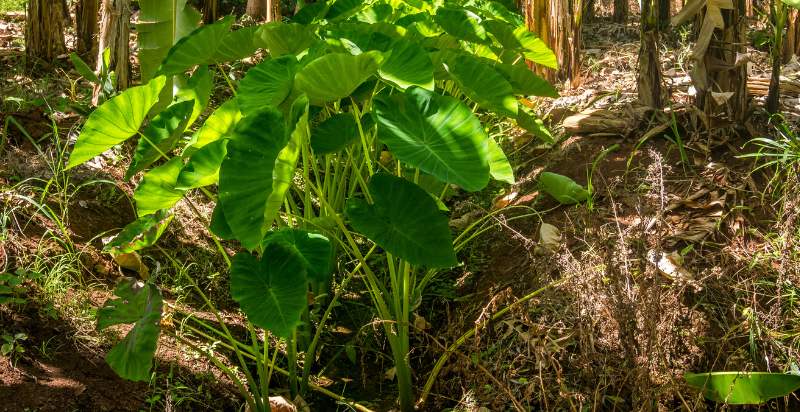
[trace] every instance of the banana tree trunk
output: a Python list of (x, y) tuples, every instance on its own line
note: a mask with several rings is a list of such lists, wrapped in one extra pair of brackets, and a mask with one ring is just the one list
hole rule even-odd
[(215, 22), (219, 17), (219, 0), (204, 0), (202, 7), (203, 21), (208, 24)]
[(536, 67), (535, 70), (541, 75), (551, 81), (561, 81), (570, 80), (574, 85), (578, 81), (580, 70), (580, 54), (582, 38), (583, 4), (581, 0), (522, 0), (519, 5), (525, 16), (528, 29), (539, 36), (555, 52), (559, 65), (560, 70), (556, 71), (542, 67)]
[(97, 54), (96, 40), (98, 23), (99, 5), (99, 0), (80, 0), (76, 5), (76, 52), (90, 64), (95, 63), (95, 58)]
[(787, 21), (786, 40), (783, 51), (784, 62), (788, 62), (792, 57), (794, 55), (800, 56), (800, 11), (796, 9), (790, 9)]
[(627, 20), (629, 12), (629, 7), (628, 0), (614, 0), (613, 21), (617, 23), (625, 23)]
[(25, 32), (25, 39), (26, 53), (29, 63), (35, 59), (40, 59), (46, 62), (53, 62), (59, 54), (63, 54), (66, 50), (64, 39), (64, 32), (63, 5), (62, 0), (29, 0), (27, 10), (27, 22)]
[(280, 0), (247, 0), (246, 13), (247, 14), (257, 20), (274, 21), (278, 21), (281, 19), (280, 4)]
[(644, 105), (655, 108), (662, 108), (664, 103), (664, 93), (662, 87), (662, 77), (659, 52), (658, 51), (661, 8), (662, 0), (642, 0), (639, 60), (639, 64), (637, 76), (637, 89), (639, 101)]
[[(130, 0), (103, 0), (102, 5), (97, 66), (99, 71), (102, 67), (102, 54), (107, 47), (110, 51), (109, 70), (113, 70), (116, 75), (116, 85), (118, 90), (125, 90), (130, 85), (130, 48), (129, 44), (131, 11), (130, 6)], [(99, 95), (99, 88), (96, 87), (95, 96)]]
[(691, 75), (696, 91), (696, 104), (705, 114), (712, 128), (724, 125), (735, 127), (743, 124), (747, 114), (749, 98), (746, 86), (747, 82), (747, 67), (748, 59), (746, 53), (747, 37), (747, 29), (745, 13), (745, 0), (723, 0), (712, 2), (695, 0), (687, 2), (685, 7), (672, 20), (672, 25), (676, 26), (695, 18), (696, 44), (691, 56), (693, 63)]

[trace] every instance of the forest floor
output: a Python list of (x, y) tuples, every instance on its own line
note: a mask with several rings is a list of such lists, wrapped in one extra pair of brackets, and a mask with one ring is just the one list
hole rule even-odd
[[(416, 312), (411, 358), (419, 390), (445, 347), (472, 329), (476, 333), (448, 359), (422, 410), (511, 410), (517, 405), (529, 410), (703, 410), (715, 408), (682, 382), (685, 372), (720, 370), (788, 370), (797, 355), (800, 321), (797, 304), (800, 258), (792, 246), (796, 235), (791, 211), (800, 198), (795, 183), (783, 179), (740, 155), (756, 151), (744, 133), (708, 133), (686, 104), (690, 98), (684, 62), (690, 46), (676, 34), (663, 43), (663, 60), (674, 103), (670, 111), (641, 113), (634, 105), (638, 28), (601, 22), (585, 26), (583, 79), (573, 88), (564, 87), (560, 100), (532, 102), (551, 123), (558, 143), (545, 147), (524, 134), (510, 133), (501, 142), (510, 151), (518, 182), (514, 187), (495, 186), (476, 196), (456, 195), (451, 204), (456, 229), (492, 211), (497, 228), (476, 239), (461, 256), (466, 265), (437, 277)], [(111, 153), (70, 174), (63, 172), (63, 153), (76, 135), (81, 104), (90, 92), (65, 58), (32, 71), (25, 70), (20, 19), (0, 16), (0, 119), (4, 128), (0, 145), (0, 272), (16, 270), (34, 279), (25, 283), (24, 303), (0, 306), (0, 333), (25, 350), (0, 358), (0, 410), (239, 410), (241, 405), (231, 384), (203, 359), (165, 335), (157, 356), (157, 368), (150, 383), (132, 383), (118, 379), (102, 359), (119, 330), (97, 332), (94, 317), (122, 272), (102, 250), (103, 239), (134, 219), (131, 184), (124, 182), (125, 158)], [(389, 410), (394, 392), (388, 348), (378, 327), (369, 327), (373, 316), (364, 285), (352, 284), (324, 337), (320, 385), (376, 410)], [(194, 279), (220, 306), (234, 331), (242, 322), (228, 296), (222, 261), (185, 204), (178, 204), (176, 220), (157, 247), (142, 256), (150, 274), (163, 289), (171, 312), (202, 312), (186, 276)], [(538, 192), (535, 181), (542, 170), (560, 173), (592, 187), (594, 197), (589, 206), (562, 206)], [(563, 133), (561, 120), (589, 108), (609, 109), (632, 126), (613, 133)], [(348, 410), (321, 395), (307, 400), (312, 410)], [(749, 128), (758, 135), (774, 133), (756, 108)], [(540, 289), (538, 295), (489, 323), (485, 321), (518, 299)], [(767, 70), (763, 52), (751, 51), (755, 76)], [(199, 198), (194, 200), (207, 215), (212, 209)], [(543, 236), (552, 224), (559, 234)]]

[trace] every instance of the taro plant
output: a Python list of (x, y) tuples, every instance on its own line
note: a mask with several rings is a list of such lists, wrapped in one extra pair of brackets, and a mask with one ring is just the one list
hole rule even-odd
[[(268, 356), (268, 339), (259, 337), (258, 328), (286, 341), (291, 392), (306, 391), (321, 333), (342, 288), (336, 290), (320, 317), (310, 315), (308, 293), (314, 292), (320, 302), (328, 290), (330, 263), (338, 260), (343, 284), (356, 277), (364, 279), (393, 354), (401, 410), (413, 410), (414, 400), (410, 362), (410, 318), (437, 271), (458, 265), (457, 253), (480, 227), (475, 223), (454, 239), (449, 226), (445, 198), (454, 186), (470, 192), (483, 190), (491, 179), (513, 184), (513, 171), (500, 146), (488, 136), (482, 118), (505, 117), (546, 141), (553, 138), (530, 108), (527, 96), (558, 96), (555, 88), (529, 70), (527, 61), (555, 68), (555, 56), (542, 41), (526, 30), (520, 16), (495, 1), (442, 2), (350, 1), (315, 2), (300, 9), (291, 22), (277, 22), (231, 31), (231, 17), (196, 29), (173, 44), (148, 82), (110, 99), (88, 117), (67, 165), (71, 168), (136, 135), (139, 141), (126, 177), (145, 172), (134, 196), (140, 218), (125, 229), (110, 250), (124, 254), (153, 244), (168, 223), (169, 210), (191, 190), (198, 190), (217, 204), (208, 224), (214, 240), (238, 241), (244, 249), (231, 259), (231, 293), (249, 319), (250, 343), (236, 341), (219, 317), (220, 327), (192, 328), (195, 333), (223, 340), (241, 364), (245, 382), (221, 362), (214, 362), (232, 377), (254, 411), (268, 408), (269, 382), (278, 349)], [(265, 58), (236, 83), (225, 75), (232, 97), (217, 107), (189, 138), (185, 138), (209, 99), (209, 68), (253, 54), (258, 49), (263, 49)], [(161, 306), (155, 286), (123, 284), (117, 293), (125, 302), (142, 301), (134, 311), (112, 301), (100, 325), (123, 322), (146, 322), (148, 340)], [(126, 378), (141, 378), (139, 366), (151, 364), (153, 340), (137, 346), (129, 333), (118, 352), (125, 357), (108, 356), (113, 368)], [(187, 76), (185, 92), (175, 93), (171, 102), (158, 103), (173, 76)], [(306, 349), (302, 373), (296, 370), (298, 349)], [(247, 365), (252, 360), (257, 364), (255, 376)], [(214, 305), (196, 288), (211, 309)], [(111, 316), (121, 310), (131, 316)]]

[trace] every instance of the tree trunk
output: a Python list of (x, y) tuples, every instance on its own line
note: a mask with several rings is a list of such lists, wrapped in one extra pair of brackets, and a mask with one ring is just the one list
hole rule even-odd
[(793, 55), (800, 56), (800, 10), (794, 9), (790, 9), (787, 21), (786, 39), (783, 50), (784, 62), (790, 61)]
[[(695, 26), (697, 34), (697, 44), (691, 56), (695, 63), (691, 75), (696, 91), (696, 104), (706, 115), (712, 128), (722, 125), (733, 126), (742, 125), (746, 117), (749, 103), (749, 98), (746, 86), (747, 80), (747, 60), (746, 56), (747, 30), (745, 15), (745, 0), (734, 0), (727, 2), (708, 3), (704, 10), (697, 14), (698, 18)], [(688, 2), (686, 7), (691, 7), (693, 3)]]
[(219, 9), (218, 11), (219, 4), (219, 0), (204, 0), (202, 7), (203, 20), (206, 24), (210, 24), (216, 21), (219, 17)]
[(664, 0), (642, 0), (640, 39), (639, 62), (637, 77), (637, 89), (639, 101), (644, 105), (655, 108), (663, 108), (664, 94), (662, 88), (662, 75), (658, 49), (661, 21), (661, 4)]
[(64, 38), (63, 4), (61, 0), (29, 0), (28, 4), (25, 37), (26, 53), (29, 63), (34, 59), (40, 59), (46, 62), (53, 62), (58, 55), (65, 53), (66, 49)]
[(770, 18), (773, 28), (773, 42), (770, 50), (771, 66), (771, 78), (766, 103), (766, 108), (769, 113), (779, 113), (780, 109), (780, 78), (784, 49), (784, 30), (788, 15), (788, 8), (779, 0), (772, 0), (770, 6)]
[(528, 29), (539, 36), (555, 52), (559, 65), (560, 70), (556, 71), (542, 67), (535, 68), (538, 73), (550, 81), (561, 81), (570, 80), (573, 85), (577, 84), (580, 71), (581, 32), (582, 26), (583, 4), (581, 0), (522, 0), (520, 6), (525, 16)]
[(97, 54), (97, 50), (95, 38), (97, 34), (99, 7), (99, 0), (80, 0), (76, 6), (76, 52), (90, 65), (95, 63), (95, 58)]
[[(671, 10), (672, 0), (657, 0), (658, 8), (658, 12), (657, 16), (658, 22), (658, 31), (664, 31), (667, 29), (671, 15)], [(644, 5), (642, 5), (642, 9), (641, 13), (644, 14)]]
[(617, 23), (625, 23), (627, 20), (629, 12), (629, 7), (628, 0), (614, 0), (613, 21)]
[[(116, 90), (124, 90), (130, 85), (130, 48), (129, 44), (130, 28), (130, 0), (103, 0), (101, 16), (98, 57), (97, 63), (98, 71), (102, 69), (102, 54), (106, 48), (110, 49), (110, 60), (108, 69), (114, 71), (116, 75)], [(95, 100), (99, 94), (99, 88), (95, 87)]]
[(281, 17), (280, 4), (280, 0), (247, 0), (246, 13), (247, 14), (257, 20), (274, 21), (280, 21)]
[(586, 2), (583, 13), (584, 15), (584, 21), (587, 22), (593, 22), (595, 19), (595, 8), (596, 0), (586, 0)]

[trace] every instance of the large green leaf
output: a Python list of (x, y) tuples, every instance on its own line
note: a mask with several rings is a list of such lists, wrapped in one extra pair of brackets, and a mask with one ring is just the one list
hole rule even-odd
[(351, 143), (357, 140), (360, 136), (357, 123), (352, 113), (339, 113), (327, 119), (315, 127), (311, 133), (311, 146), (316, 154), (334, 153), (342, 149)]
[(134, 193), (134, 199), (137, 206), (137, 211), (139, 216), (143, 216), (151, 214), (163, 209), (168, 209), (175, 205), (185, 194), (185, 190), (176, 189), (177, 179), (183, 165), (181, 157), (175, 157), (166, 163), (158, 167), (151, 170), (145, 174), (142, 181), (136, 189)]
[(447, 33), (459, 39), (477, 43), (482, 43), (486, 42), (488, 38), (485, 30), (481, 23), (481, 18), (474, 13), (461, 7), (446, 6), (438, 9), (435, 14), (434, 19)]
[(349, 199), (346, 206), (346, 213), (352, 226), (387, 251), (413, 264), (434, 267), (451, 267), (457, 264), (447, 217), (439, 210), (435, 201), (427, 192), (410, 181), (386, 174), (376, 174), (370, 180), (367, 187), (374, 203), (370, 204), (365, 200), (358, 198)]
[(215, 56), (223, 41), (228, 34), (234, 21), (234, 16), (227, 16), (216, 23), (202, 26), (178, 41), (168, 52), (157, 73), (165, 75), (177, 75), (196, 65), (208, 65), (216, 63)]
[(135, 381), (147, 381), (150, 377), (150, 371), (160, 332), (159, 324), (162, 310), (162, 299), (158, 288), (151, 284), (140, 284), (132, 279), (123, 281), (114, 291), (118, 299), (109, 299), (102, 308), (98, 310), (98, 329), (102, 330), (112, 325), (136, 323), (124, 339), (113, 347), (106, 356), (106, 360), (114, 371), (123, 378)]
[(488, 150), (490, 173), (491, 177), (496, 180), (511, 184), (515, 184), (513, 169), (503, 150), (497, 142), (493, 138), (488, 138)]
[(589, 192), (583, 187), (570, 178), (559, 174), (548, 172), (542, 172), (538, 179), (540, 189), (554, 198), (561, 204), (573, 204), (585, 201), (589, 196)]
[(731, 404), (762, 404), (771, 399), (787, 396), (800, 388), (800, 376), (791, 374), (759, 372), (712, 372), (710, 373), (688, 373), (684, 376), (688, 384), (702, 391), (705, 397), (716, 402)]
[(298, 72), (295, 79), (295, 86), (298, 90), (307, 94), (309, 99), (312, 104), (318, 105), (344, 98), (348, 96), (363, 82), (376, 73), (382, 60), (381, 52), (371, 51), (356, 56), (345, 53), (336, 53), (328, 54), (314, 60)]
[(381, 78), (390, 82), (396, 85), (402, 89), (415, 85), (432, 91), (434, 87), (433, 64), (428, 54), (422, 47), (415, 43), (401, 38), (393, 43), (391, 49), (391, 53), (379, 69), (379, 74)]
[(104, 246), (103, 251), (108, 253), (119, 254), (134, 252), (153, 245), (160, 237), (175, 215), (168, 214), (166, 211), (159, 211), (154, 214), (141, 217), (129, 224), (116, 236), (108, 243)]
[(242, 119), (235, 129), (227, 146), (227, 153), (219, 171), (219, 201), (222, 205), (225, 218), (233, 234), (247, 249), (255, 249), (260, 243), (273, 219), (267, 208), (267, 202), (273, 190), (276, 160), (288, 141), (283, 116), (275, 108), (265, 108), (264, 110)]
[(375, 99), (374, 104), (379, 139), (388, 146), (397, 158), (434, 176), (445, 182), (456, 184), (469, 191), (481, 190), (488, 183), (489, 175), (487, 136), (480, 122), (464, 104), (456, 99), (438, 94), (416, 87), (411, 87), (404, 93), (396, 93), (390, 96), (381, 96)]
[(180, 39), (192, 32), (199, 25), (202, 15), (189, 5), (186, 4), (188, 0), (139, 0), (140, 11), (137, 26), (139, 53), (142, 80), (147, 81), (153, 76), (172, 46)]
[(558, 64), (557, 59), (554, 53), (547, 45), (544, 41), (529, 31), (526, 27), (522, 26), (515, 27), (505, 22), (498, 20), (487, 20), (482, 23), (486, 28), (504, 49), (521, 52), (528, 59), (538, 64), (551, 68), (558, 69)]
[(230, 276), (231, 294), (251, 322), (257, 326), (268, 330), (278, 337), (288, 338), (299, 324), (301, 314), (307, 305), (307, 293), (306, 266), (301, 256), (282, 243), (276, 242), (268, 245), (261, 259), (245, 252), (238, 253), (233, 259)]
[(211, 221), (209, 227), (212, 233), (222, 239), (230, 240), (234, 238), (233, 232), (227, 222), (227, 220), (224, 215), (224, 211), (220, 202), (217, 203), (212, 213)]
[(268, 50), (272, 57), (277, 57), (289, 54), (293, 55), (297, 55), (311, 46), (315, 39), (315, 37), (311, 27), (300, 24), (294, 23), (270, 22), (260, 26), (257, 32), (257, 44)]
[(259, 26), (250, 26), (226, 33), (215, 52), (213, 59), (216, 63), (240, 60), (253, 55), (260, 45), (258, 34)]
[(219, 170), (227, 152), (226, 148), (228, 141), (224, 139), (221, 139), (208, 144), (191, 155), (188, 161), (179, 174), (176, 185), (176, 189), (182, 189), (186, 190), (216, 184), (219, 178)]
[(471, 56), (460, 55), (447, 62), (447, 70), (454, 79), (463, 93), (484, 108), (509, 117), (515, 117), (518, 111), (517, 102), (513, 95), (513, 90), (510, 83), (492, 67)]
[(194, 101), (184, 101), (172, 105), (155, 117), (144, 130), (139, 140), (130, 165), (125, 175), (125, 179), (129, 179), (138, 172), (143, 170), (157, 160), (163, 155), (169, 153), (174, 147), (186, 126), (190, 118), (194, 105)]
[(800, 0), (782, 0), (784, 3), (796, 9), (800, 9)]
[(307, 271), (307, 275), (309, 280), (322, 283), (327, 282), (331, 271), (331, 264), (333, 256), (333, 250), (329, 239), (321, 234), (311, 233), (303, 230), (287, 228), (274, 232), (270, 233), (266, 236), (262, 245), (265, 251), (271, 243), (280, 243), (287, 246), (301, 257), (305, 265)]
[(214, 85), (212, 73), (207, 66), (200, 66), (195, 71), (188, 79), (185, 75), (178, 75), (174, 77), (176, 90), (174, 98), (174, 102), (189, 101), (194, 101), (194, 106), (186, 127), (187, 128), (192, 125), (209, 104), (211, 93)]
[(292, 16), (292, 20), (295, 24), (308, 25), (324, 17), (330, 7), (330, 3), (326, 1), (318, 1), (310, 4), (306, 4)]
[(334, 0), (325, 16), (326, 20), (332, 21), (343, 20), (353, 15), (360, 10), (364, 3), (362, 0)]
[(166, 77), (161, 76), (153, 79), (145, 85), (134, 87), (129, 89), (107, 101), (95, 110), (86, 121), (70, 156), (67, 168), (72, 168), (102, 153), (113, 146), (122, 142), (137, 133), (149, 111), (158, 100), (160, 92), (166, 83)]
[(283, 102), (292, 90), (297, 61), (294, 56), (285, 56), (267, 60), (250, 69), (240, 83), (238, 89), (237, 99), (240, 111), (245, 115), (256, 112), (267, 106), (277, 107)]
[(547, 81), (534, 73), (525, 63), (518, 63), (516, 64), (498, 64), (494, 67), (506, 78), (511, 85), (514, 93), (529, 96), (536, 96), (558, 98), (559, 94), (555, 87)]
[(237, 99), (231, 99), (219, 106), (206, 120), (203, 125), (195, 134), (192, 139), (188, 144), (193, 149), (199, 149), (206, 145), (225, 137), (229, 137), (242, 117), (238, 104)]

